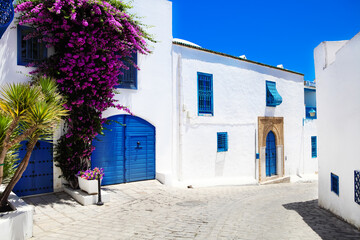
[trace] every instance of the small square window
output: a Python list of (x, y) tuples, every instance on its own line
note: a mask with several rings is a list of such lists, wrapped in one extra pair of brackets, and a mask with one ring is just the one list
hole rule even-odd
[(129, 69), (123, 69), (122, 67), (121, 71), (124, 73), (119, 75), (119, 85), (115, 86), (118, 88), (133, 89), (137, 89), (137, 69), (133, 64), (133, 63), (137, 64), (137, 54), (136, 52), (132, 54), (132, 59), (131, 57), (130, 61), (124, 61), (125, 66)]
[(34, 31), (34, 29), (30, 27), (18, 25), (17, 28), (17, 32), (18, 36), (17, 41), (17, 64), (20, 65), (25, 66), (31, 63), (35, 62), (35, 63), (44, 59), (47, 57), (47, 49), (43, 43), (39, 43), (39, 38), (37, 37), (26, 40), (24, 40), (24, 37), (28, 34)]
[(331, 191), (338, 195), (339, 195), (339, 177), (336, 175), (332, 173), (331, 174)]
[(217, 135), (217, 151), (219, 152), (223, 152), (228, 151), (228, 136), (227, 132), (218, 132)]

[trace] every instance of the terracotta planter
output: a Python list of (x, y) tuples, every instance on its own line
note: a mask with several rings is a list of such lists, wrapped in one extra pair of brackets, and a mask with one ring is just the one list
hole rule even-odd
[[(89, 194), (97, 194), (98, 192), (98, 180), (87, 180), (80, 177), (78, 177), (78, 180), (80, 189), (88, 193)], [(101, 179), (100, 182), (102, 181)]]

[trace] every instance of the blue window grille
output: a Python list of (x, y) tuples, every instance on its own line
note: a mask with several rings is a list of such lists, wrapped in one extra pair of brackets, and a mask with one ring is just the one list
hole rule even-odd
[(311, 146), (312, 154), (312, 158), (316, 158), (317, 156), (317, 138), (316, 136), (312, 136), (311, 139)]
[(306, 119), (317, 119), (317, 116), (316, 107), (305, 107), (306, 109)]
[(199, 115), (205, 114), (209, 114), (213, 115), (213, 84), (212, 82), (213, 78), (212, 74), (200, 73), (198, 73), (198, 111)]
[(276, 88), (276, 82), (266, 81), (266, 106), (276, 107), (276, 106), (281, 104), (282, 102), (282, 98), (278, 92)]
[(0, 40), (1, 38), (11, 23), (14, 17), (14, 13), (13, 0), (1, 0), (0, 3)]
[(360, 170), (355, 170), (354, 173), (354, 194), (355, 202), (359, 204), (360, 206)]
[(227, 132), (218, 132), (217, 135), (217, 151), (219, 152), (223, 152), (228, 151), (228, 136)]
[(339, 195), (339, 177), (336, 175), (332, 173), (331, 174), (331, 191), (338, 195)]
[(44, 59), (47, 57), (47, 49), (43, 43), (39, 43), (39, 38), (33, 38), (26, 40), (24, 40), (24, 38), (27, 34), (32, 33), (34, 29), (30, 27), (18, 25), (17, 28), (17, 60), (17, 64), (20, 65), (24, 66), (29, 64), (35, 62), (35, 63)]
[(117, 86), (118, 88), (133, 89), (137, 89), (137, 69), (133, 64), (134, 62), (137, 66), (137, 52), (136, 52), (132, 54), (132, 59), (131, 57), (130, 61), (124, 61), (125, 66), (129, 69), (122, 69), (123, 74), (120, 74), (119, 77), (119, 85)]

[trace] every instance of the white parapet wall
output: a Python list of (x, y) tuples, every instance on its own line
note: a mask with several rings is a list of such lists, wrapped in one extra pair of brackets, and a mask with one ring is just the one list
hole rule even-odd
[[(25, 203), (22, 199), (19, 198), (12, 192), (9, 197), (9, 202), (12, 207), (16, 210), (10, 212), (0, 213), (0, 240), (21, 240), (31, 238), (33, 233), (33, 217), (34, 207)], [(5, 189), (0, 187), (0, 193)]]
[[(318, 127), (318, 150), (319, 172), (319, 205), (331, 211), (347, 221), (360, 228), (360, 205), (355, 202), (354, 170), (360, 170), (360, 161), (354, 151), (359, 149), (360, 141), (359, 135), (360, 131), (360, 70), (359, 66), (360, 58), (360, 32), (350, 40), (335, 42), (322, 42), (314, 51), (317, 85)], [(331, 173), (337, 175), (339, 183), (338, 188), (338, 194), (332, 191), (331, 180)]]

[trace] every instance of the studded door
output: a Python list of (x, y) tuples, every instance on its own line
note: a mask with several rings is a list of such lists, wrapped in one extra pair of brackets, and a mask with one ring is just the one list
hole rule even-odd
[[(54, 144), (42, 141), (38, 141), (34, 149), (30, 158), (28, 166), (23, 174), (21, 178), (15, 186), (13, 191), (19, 196), (24, 196), (44, 193), (53, 192), (53, 145)], [(22, 146), (19, 151), (19, 160), (20, 162), (26, 153), (26, 142), (22, 142)]]

